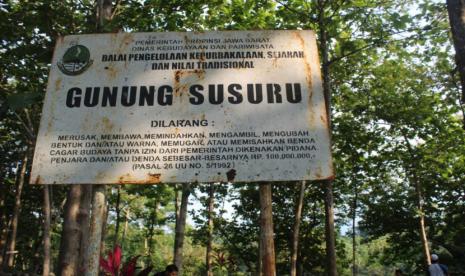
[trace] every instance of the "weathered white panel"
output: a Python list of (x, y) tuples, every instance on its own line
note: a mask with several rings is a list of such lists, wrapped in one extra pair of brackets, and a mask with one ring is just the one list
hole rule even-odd
[(315, 37), (313, 31), (228, 31), (200, 33), (148, 33), (76, 35), (63, 37), (57, 43), (51, 69), (34, 159), (31, 183), (41, 184), (116, 183), (200, 182), (225, 181), (237, 181), (272, 181), (326, 179), (333, 177), (329, 135)]

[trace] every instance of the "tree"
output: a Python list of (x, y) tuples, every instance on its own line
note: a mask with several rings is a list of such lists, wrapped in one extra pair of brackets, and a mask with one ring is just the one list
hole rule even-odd
[(291, 262), (291, 266), (290, 275), (295, 276), (297, 271), (297, 259), (298, 251), (299, 235), (303, 204), (306, 184), (303, 180), (299, 186), (299, 195), (295, 202), (295, 218), (294, 225), (292, 231), (292, 238), (291, 259), (290, 257)]
[(44, 242), (43, 240), (44, 246), (44, 251), (43, 272), (43, 276), (47, 276), (50, 274), (51, 266), (51, 211), (50, 198), (50, 194), (48, 186), (44, 186)]
[[(427, 177), (429, 169), (432, 165), (429, 158), (422, 150), (436, 144), (435, 140), (447, 129), (443, 125), (449, 125), (452, 129), (456, 129), (457, 122), (453, 115), (458, 107), (444, 105), (441, 100), (442, 91), (436, 90), (437, 84), (433, 81), (434, 75), (423, 75), (423, 79), (419, 82), (418, 75), (423, 70), (423, 65), (418, 64), (412, 56), (403, 54), (404, 50), (400, 50), (395, 61), (384, 61), (375, 72), (377, 77), (365, 83), (376, 83), (370, 91), (370, 101), (377, 107), (372, 111), (364, 111), (371, 113), (385, 140), (376, 156), (378, 170), (374, 179), (384, 179), (384, 189), (378, 185), (369, 187), (371, 194), (363, 196), (369, 201), (364, 201), (369, 207), (364, 216), (364, 229), (370, 229), (371, 234), (378, 233), (377, 237), (392, 231), (397, 233), (396, 240), (390, 240), (394, 247), (403, 254), (410, 254), (418, 256), (418, 249), (424, 248), (423, 264), (428, 260), (426, 251), (429, 246), (426, 242), (424, 233), (433, 228), (435, 224), (440, 223), (441, 216), (432, 215), (436, 212), (431, 204), (440, 192), (431, 188), (435, 186), (435, 178)], [(418, 218), (419, 225), (426, 224), (425, 228), (412, 224), (412, 218)], [(414, 243), (420, 246), (400, 249), (410, 243)], [(394, 67), (400, 74), (393, 75), (386, 72), (391, 72)], [(383, 200), (389, 203), (376, 207), (372, 204), (380, 204)], [(384, 214), (382, 218), (376, 218), (377, 211)], [(443, 152), (442, 148), (437, 148), (436, 152)], [(390, 93), (389, 89), (389, 83), (393, 85)], [(431, 113), (431, 107), (435, 109), (436, 113)], [(391, 91), (396, 91), (396, 97), (388, 95), (395, 95)], [(418, 271), (426, 268), (418, 266)], [(377, 89), (382, 86), (384, 90)], [(390, 191), (383, 195), (384, 191)], [(378, 199), (375, 195), (381, 195)], [(434, 217), (440, 220), (435, 221)]]
[[(413, 269), (404, 271), (413, 274), (424, 270), (421, 233), (419, 223), (423, 217), (429, 248), (440, 255), (454, 273), (462, 274), (465, 269), (463, 262), (465, 240), (463, 190), (465, 176), (463, 117), (463, 100), (458, 95), (456, 71), (460, 73), (461, 65), (453, 62), (445, 1), (284, 1), (155, 1), (115, 1), (110, 20), (103, 31), (184, 31), (266, 29), (313, 29), (318, 36), (325, 84), (331, 93), (327, 93), (333, 131), (333, 148), (337, 177), (327, 191), (334, 198), (326, 203), (337, 207), (336, 226), (346, 223), (352, 226), (351, 241), (335, 232), (333, 253), (338, 257), (329, 268), (330, 273), (348, 274), (349, 263), (344, 246), (351, 249), (353, 274), (391, 273), (393, 265)], [(54, 41), (60, 35), (94, 32), (96, 25), (94, 1), (77, 1), (6, 1), (0, 5), (2, 44), (0, 51), (0, 234), (0, 253), (6, 252), (6, 232), (13, 224), (18, 182), (20, 178), (22, 161), (27, 148), (33, 149)], [(119, 204), (116, 196), (109, 195), (110, 209), (105, 244), (121, 240), (128, 255), (148, 254), (139, 260), (161, 268), (172, 260), (174, 221), (173, 191), (169, 186), (135, 187), (121, 187)], [(277, 275), (289, 273), (293, 250), (296, 274), (322, 274), (325, 270), (325, 250), (333, 245), (325, 246), (324, 211), (324, 190), (330, 186), (309, 182), (304, 194), (298, 248), (293, 247), (295, 212), (293, 207), (298, 196), (294, 183), (275, 183), (273, 189), (273, 214)], [(215, 215), (212, 239), (212, 269), (225, 269), (239, 273), (259, 272), (259, 195), (256, 185), (232, 184), (228, 196), (215, 189), (214, 207), (217, 211), (226, 199), (233, 204), (230, 216)], [(15, 247), (16, 255), (13, 273), (37, 273), (42, 263), (42, 240), (48, 235), (41, 230), (47, 214), (42, 212), (42, 187), (26, 185), (22, 189)], [(51, 195), (51, 257), (58, 255), (60, 234), (69, 230), (61, 217), (63, 203), (79, 206), (76, 214), (80, 240), (85, 240), (89, 197), (67, 198), (65, 186), (54, 186)], [(183, 252), (186, 273), (200, 274), (205, 271), (205, 252), (208, 215), (206, 211), (195, 216), (200, 220), (192, 230), (186, 223)], [(25, 166), (25, 181), (30, 173), (30, 166)], [(208, 204), (199, 196), (205, 211)], [(76, 247), (85, 248), (82, 242), (76, 242)], [(197, 242), (193, 248), (190, 244), (190, 238)], [(0, 264), (4, 259), (4, 254), (0, 254)], [(456, 2), (448, 1), (449, 7)]]
[(184, 243), (185, 232), (186, 222), (186, 218), (188, 210), (188, 201), (191, 191), (191, 185), (193, 184), (188, 183), (184, 183), (182, 186), (181, 205), (178, 218), (176, 218), (175, 237), (173, 260), (174, 264), (178, 267), (180, 275), (182, 273), (183, 257), (183, 252), (182, 254)]
[[(447, 0), (447, 7), (453, 40), (453, 42), (456, 54), (455, 55), (455, 60), (457, 67), (453, 70), (459, 73), (461, 86), (462, 88), (461, 105), (465, 104), (465, 51), (465, 22), (464, 18), (465, 10), (465, 2), (461, 0)], [(464, 115), (463, 124), (463, 128), (465, 128), (465, 113), (462, 107), (462, 115)]]

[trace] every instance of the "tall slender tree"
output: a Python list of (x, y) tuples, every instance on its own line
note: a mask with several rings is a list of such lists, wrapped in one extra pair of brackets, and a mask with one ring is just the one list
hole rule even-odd
[(16, 190), (15, 197), (15, 201), (13, 215), (12, 219), (10, 236), (8, 241), (7, 248), (7, 260), (6, 264), (8, 269), (12, 269), (14, 265), (15, 256), (17, 252), (16, 251), (16, 245), (18, 226), (19, 218), (21, 210), (21, 204), (22, 206), (21, 198), (26, 179), (26, 175), (29, 157), (29, 152), (27, 149), (21, 163), (21, 168)]
[(298, 197), (296, 200), (295, 209), (295, 216), (294, 225), (292, 231), (292, 238), (291, 259), (290, 257), (291, 263), (291, 267), (290, 276), (296, 276), (297, 270), (298, 244), (299, 246), (299, 236), (303, 205), (306, 185), (306, 181), (302, 181), (299, 186), (299, 190)]
[(263, 275), (268, 276), (275, 276), (276, 274), (275, 252), (274, 235), (273, 224), (272, 201), (272, 185), (268, 183), (266, 184), (259, 184), (260, 208), (260, 250), (261, 268)]
[(78, 222), (80, 201), (82, 194), (82, 190), (80, 185), (72, 185), (69, 190), (65, 206), (63, 226), (61, 236), (61, 243), (59, 252), (58, 267), (58, 275), (69, 276), (78, 274), (80, 245), (81, 239), (81, 228)]
[(462, 95), (461, 95), (462, 115), (464, 116), (463, 121), (463, 127), (465, 130), (465, 114), (463, 105), (465, 105), (465, 1), (461, 0), (446, 0), (447, 7), (453, 40), (455, 51), (455, 56), (456, 68), (454, 71), (459, 73), (461, 86)]
[(49, 276), (51, 269), (51, 208), (50, 197), (49, 186), (45, 185), (43, 189), (44, 197), (43, 203), (44, 209), (44, 224), (43, 245), (44, 249), (43, 266), (43, 276)]
[(206, 257), (206, 261), (205, 259), (206, 264), (207, 276), (211, 276), (213, 275), (212, 266), (212, 254), (213, 248), (214, 214), (214, 203), (215, 187), (213, 183), (209, 183), (208, 196), (208, 205), (207, 214), (208, 218), (207, 229), (207, 234)]
[(179, 214), (176, 220), (175, 233), (174, 251), (173, 256), (173, 261), (179, 269), (179, 274), (182, 274), (183, 256), (183, 252), (185, 233), (187, 215), (188, 209), (189, 197), (191, 192), (191, 188), (192, 184), (188, 183), (184, 183), (182, 186), (181, 203), (180, 207)]

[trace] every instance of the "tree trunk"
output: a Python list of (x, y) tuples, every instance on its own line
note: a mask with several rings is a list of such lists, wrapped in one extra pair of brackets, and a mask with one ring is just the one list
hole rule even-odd
[(106, 204), (105, 191), (106, 193), (105, 185), (94, 185), (93, 189), (92, 210), (92, 214), (90, 222), (90, 226), (89, 243), (86, 251), (86, 255), (87, 261), (85, 273), (84, 275), (89, 276), (93, 276), (98, 275), (99, 269), (99, 260), (101, 248), (101, 244), (102, 230), (104, 222), (104, 215)]
[(78, 275), (78, 266), (80, 246), (81, 229), (79, 223), (79, 211), (82, 192), (82, 185), (71, 185), (70, 189), (67, 196), (61, 240), (60, 250), (58, 264), (58, 275), (65, 276)]
[(262, 270), (264, 276), (276, 276), (275, 258), (274, 237), (273, 227), (272, 208), (272, 189), (271, 184), (259, 184), (260, 200), (260, 235), (261, 245), (262, 254), (261, 252), (262, 260)]
[(190, 192), (191, 184), (189, 183), (182, 184), (182, 189), (181, 204), (179, 213), (178, 218), (176, 221), (175, 233), (174, 254), (174, 264), (178, 267), (179, 271), (179, 275), (182, 275), (183, 253), (182, 255), (184, 241), (185, 231), (188, 203), (188, 199), (190, 195), (191, 190)]
[[(447, 0), (447, 6), (449, 18), (455, 51), (456, 52), (455, 59), (458, 71), (460, 75), (461, 85), (462, 91), (461, 104), (465, 104), (465, 0)], [(464, 128), (465, 126), (465, 117), (464, 119)]]
[(208, 209), (208, 227), (207, 231), (208, 231), (207, 235), (208, 235), (207, 241), (206, 252), (206, 264), (207, 276), (211, 276), (213, 275), (211, 263), (212, 246), (213, 240), (213, 226), (214, 228), (213, 222), (214, 200), (214, 185), (215, 184), (211, 183), (209, 188)]
[[(0, 189), (0, 273), (3, 267), (4, 255), (5, 252), (8, 235), (9, 224), (9, 220), (7, 215), (7, 211), (5, 205), (5, 200), (7, 192), (7, 190), (6, 183), (4, 182), (7, 177), (7, 172), (3, 172), (6, 174), (2, 174), (1, 178)], [(18, 168), (18, 163), (20, 162), (17, 162), (16, 168)]]
[[(416, 158), (415, 152), (410, 143), (404, 130), (403, 132), (404, 140), (406, 144), (411, 160), (412, 158), (411, 166), (412, 168), (410, 173), (411, 175), (410, 179), (415, 188), (416, 195), (417, 199), (417, 205), (419, 216), (419, 228), (424, 258), (425, 264), (428, 267), (431, 263), (430, 253), (426, 231), (424, 211), (424, 200), (423, 196), (422, 187), (416, 171), (417, 167)], [(405, 169), (408, 174), (409, 168), (406, 164)]]
[(105, 200), (105, 207), (103, 211), (102, 226), (102, 232), (100, 240), (101, 240), (100, 253), (100, 255), (104, 255), (105, 254), (106, 246), (105, 239), (106, 241), (107, 230), (107, 226), (109, 211), (109, 205), (106, 199)]
[[(148, 244), (147, 237), (144, 237), (144, 253), (145, 255), (148, 254)], [(142, 260), (141, 259), (142, 267), (145, 267), (145, 262)]]
[(293, 229), (292, 237), (291, 260), (291, 268), (290, 275), (292, 276), (296, 276), (297, 268), (298, 247), (299, 241), (299, 235), (303, 204), (306, 184), (304, 180), (300, 183), (299, 190), (299, 194), (298, 198), (296, 202), (295, 215), (295, 219)]
[[(85, 268), (84, 275), (89, 276), (94, 276), (99, 274), (99, 260), (102, 246), (102, 236), (104, 224), (106, 221), (105, 215), (106, 201), (106, 189), (105, 185), (94, 185), (92, 188), (92, 202), (90, 222), (90, 228), (88, 242), (83, 260), (85, 260)], [(111, 20), (112, 12), (112, 0), (97, 0), (97, 7), (96, 20), (97, 24), (96, 29), (97, 32), (103, 32), (106, 23)]]
[(358, 186), (354, 185), (354, 196), (353, 205), (352, 210), (353, 208), (352, 221), (352, 273), (354, 276), (358, 274), (358, 270), (356, 256), (357, 243), (356, 242), (356, 219), (358, 200), (358, 192), (357, 187)]
[(302, 256), (301, 248), (303, 247), (299, 246), (298, 248), (298, 252), (297, 267), (297, 276), (302, 276), (304, 272)]
[(124, 251), (124, 246), (125, 242), (126, 234), (128, 230), (128, 225), (130, 217), (130, 212), (129, 208), (128, 208), (125, 213), (125, 224), (122, 235), (121, 242), (121, 246), (123, 253)]
[(175, 192), (174, 190), (175, 194), (175, 198), (174, 202), (175, 206), (175, 221), (177, 221), (179, 216), (179, 195), (178, 184), (175, 184)]
[[(33, 254), (33, 258), (25, 259), (27, 258), (22, 258), (23, 260), (23, 264), (22, 262), (23, 267), (27, 267), (28, 268), (30, 273), (34, 273), (39, 270), (42, 266), (43, 265), (42, 250), (42, 246), (44, 239), (44, 231), (37, 231), (37, 233), (34, 238), (34, 236), (30, 236), (31, 240), (29, 244), (29, 248), (30, 252), (34, 252)], [(38, 219), (42, 219), (44, 218), (40, 218)]]
[(87, 264), (88, 260), (86, 255), (86, 251), (88, 246), (89, 239), (90, 225), (90, 210), (92, 202), (92, 185), (86, 184), (81, 185), (82, 194), (80, 201), (78, 221), (81, 233), (80, 241), (79, 264), (79, 271), (85, 271), (85, 265)]
[(328, 270), (328, 275), (333, 276), (337, 275), (336, 261), (335, 242), (334, 218), (333, 195), (333, 191), (332, 180), (327, 180), (329, 181), (324, 181), (325, 187), (324, 186), (325, 192), (325, 223), (326, 245), (326, 250)]
[(419, 227), (421, 240), (423, 251), (424, 259), (426, 266), (427, 266), (431, 265), (431, 261), (429, 248), (427, 235), (426, 232), (425, 219), (423, 203), (424, 201), (422, 192), (422, 188), (420, 182), (417, 177), (415, 172), (413, 172), (413, 177), (417, 198), (417, 205), (419, 216)]
[(259, 249), (257, 267), (257, 275), (259, 276), (263, 276), (263, 267), (262, 262), (264, 257), (263, 256), (264, 250), (262, 249), (263, 247), (263, 241), (260, 235), (259, 242)]
[(8, 239), (7, 252), (7, 265), (8, 269), (12, 269), (14, 265), (16, 242), (17, 233), (19, 217), (21, 209), (21, 196), (25, 181), (28, 162), (28, 155), (29, 151), (27, 149), (22, 161), (20, 174), (17, 186), (15, 198), (15, 202), (13, 214), (11, 228), (11, 233), (9, 241)]
[(97, 0), (97, 30), (98, 32), (102, 32), (104, 31), (104, 27), (106, 23), (110, 21), (112, 16), (112, 0)]
[(417, 197), (417, 205), (419, 216), (419, 227), (422, 246), (425, 263), (427, 266), (431, 265), (431, 261), (429, 248), (427, 235), (426, 232), (425, 219), (423, 203), (424, 202), (421, 185), (415, 173), (413, 178)]
[(157, 201), (155, 204), (153, 212), (151, 219), (148, 235), (147, 237), (148, 241), (148, 254), (147, 258), (148, 264), (151, 264), (151, 257), (153, 252), (153, 243), (155, 231), (155, 228), (158, 223), (158, 218), (157, 214), (159, 206), (159, 202)]
[[(334, 212), (333, 185), (332, 180), (324, 180), (325, 188), (325, 231), (326, 245), (327, 267), (328, 276), (337, 276), (335, 241), (334, 224)], [(319, 21), (318, 23), (320, 31), (320, 49), (322, 56), (322, 64), (323, 90), (329, 127), (331, 130), (331, 93), (329, 60), (328, 45), (328, 34), (326, 28), (326, 20), (324, 12), (326, 2), (323, 0), (318, 0), (319, 15), (318, 16)]]
[(118, 243), (119, 234), (121, 210), (120, 207), (121, 192), (121, 188), (120, 184), (117, 188), (117, 197), (115, 207), (116, 218), (114, 219), (116, 220), (114, 241), (113, 244), (113, 249)]
[(427, 266), (431, 265), (431, 261), (429, 248), (427, 236), (426, 232), (425, 221), (423, 212), (423, 208), (422, 208), (418, 210), (421, 214), (419, 218), (420, 230), (422, 244), (423, 248), (423, 252), (426, 263)]
[(44, 225), (43, 244), (44, 248), (43, 269), (43, 276), (49, 276), (50, 272), (51, 262), (51, 208), (50, 201), (49, 186), (45, 184), (43, 188), (44, 196), (44, 201), (43, 205), (44, 213)]

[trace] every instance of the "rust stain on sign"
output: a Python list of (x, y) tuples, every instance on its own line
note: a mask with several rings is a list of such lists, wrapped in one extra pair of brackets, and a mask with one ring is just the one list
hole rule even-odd
[(174, 88), (175, 92), (174, 95), (176, 96), (180, 96), (179, 93), (180, 87), (181, 77), (183, 73), (181, 70), (176, 70), (174, 74)]
[(235, 169), (232, 169), (226, 172), (227, 177), (227, 181), (230, 182), (234, 181), (235, 178), (237, 173)]
[(119, 70), (113, 66), (109, 65), (104, 68), (106, 71), (106, 72), (110, 79), (114, 79), (117, 78), (118, 74), (119, 74)]
[(148, 173), (146, 178), (144, 179), (138, 179), (134, 178), (131, 174), (126, 174), (120, 177), (118, 181), (119, 184), (155, 184), (160, 183), (161, 174), (155, 173)]
[[(306, 77), (307, 81), (307, 86), (309, 90), (310, 96), (311, 98), (313, 86), (312, 81), (312, 73), (311, 66), (308, 62), (307, 58), (305, 57), (304, 56), (304, 61)], [(303, 50), (305, 46), (305, 42), (300, 33), (294, 33), (294, 34), (299, 42), (299, 43), (301, 46)], [(306, 51), (305, 54), (308, 54), (308, 51)]]
[(108, 132), (112, 131), (112, 130), (114, 126), (110, 119), (107, 117), (103, 117), (102, 120), (102, 124), (104, 132)]
[(205, 70), (196, 69), (194, 70), (176, 70), (174, 73), (174, 97), (179, 98), (181, 103), (186, 104), (188, 103), (188, 91), (190, 86), (198, 83), (205, 78)]
[(98, 172), (95, 178), (96, 181), (97, 179), (97, 182), (102, 182), (99, 180), (105, 179), (106, 177), (106, 173), (101, 171), (99, 172)]
[(122, 51), (126, 49), (128, 46), (129, 45), (134, 41), (133, 35), (131, 34), (125, 34), (124, 37), (121, 42), (120, 47), (120, 48)]
[(62, 78), (58, 78), (55, 82), (55, 90), (58, 91), (60, 90), (62, 83)]
[(41, 181), (41, 177), (39, 174), (34, 181), (31, 183), (38, 185), (43, 184)]
[(318, 167), (314, 172), (314, 173), (317, 178), (318, 179), (322, 179), (322, 176), (321, 167)]
[[(312, 99), (313, 95), (313, 90), (314, 86), (312, 80), (313, 76), (311, 68), (311, 64), (309, 62), (307, 55), (309, 55), (309, 51), (307, 50), (304, 54), (306, 55), (303, 60), (304, 64), (305, 76), (306, 76), (307, 86), (309, 93), (308, 97), (307, 99), (309, 108), (313, 108), (313, 106), (314, 100)], [(299, 44), (302, 49), (305, 49), (305, 41), (301, 34), (297, 32), (294, 32), (294, 36), (295, 36)], [(314, 128), (315, 124), (315, 112), (312, 111), (308, 113), (309, 126)], [(311, 53), (312, 57), (318, 53)], [(320, 178), (320, 176), (317, 177)]]

